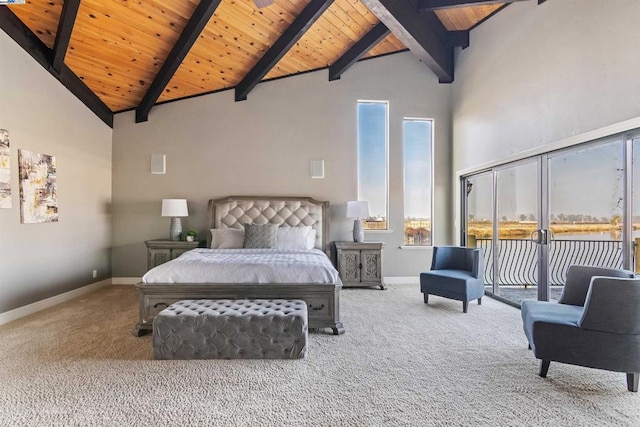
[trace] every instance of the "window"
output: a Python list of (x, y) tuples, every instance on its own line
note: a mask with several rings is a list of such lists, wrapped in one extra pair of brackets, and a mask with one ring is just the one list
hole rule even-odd
[(388, 213), (388, 169), (387, 165), (388, 141), (388, 101), (358, 101), (358, 114), (357, 118), (358, 130), (358, 200), (369, 202), (369, 216), (363, 223), (363, 228), (367, 230), (386, 230)]
[(431, 120), (422, 119), (404, 118), (403, 123), (404, 170), (404, 246), (426, 246), (432, 244), (432, 143), (433, 124)]

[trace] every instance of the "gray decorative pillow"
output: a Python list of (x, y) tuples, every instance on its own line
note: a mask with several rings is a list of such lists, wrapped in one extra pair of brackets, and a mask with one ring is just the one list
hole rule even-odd
[(274, 248), (276, 244), (278, 224), (245, 224), (244, 248)]

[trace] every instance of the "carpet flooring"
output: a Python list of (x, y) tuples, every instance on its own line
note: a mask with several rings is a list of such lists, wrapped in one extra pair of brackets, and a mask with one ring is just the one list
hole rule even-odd
[(392, 285), (385, 291), (374, 289), (346, 289), (342, 291), (341, 316), (347, 331), (343, 336), (332, 336), (329, 330), (311, 333), (308, 358), (300, 360), (249, 360), (153, 361), (150, 336), (136, 338), (130, 333), (137, 318), (137, 301), (133, 286), (111, 286), (0, 327), (0, 426), (446, 426), (640, 426), (640, 394), (626, 391), (625, 374), (552, 363), (547, 379), (537, 376), (538, 362), (528, 349), (522, 330), (519, 310), (485, 297), (481, 306), (471, 302), (467, 315), (461, 312), (461, 303), (433, 296), (426, 306), (416, 285)]

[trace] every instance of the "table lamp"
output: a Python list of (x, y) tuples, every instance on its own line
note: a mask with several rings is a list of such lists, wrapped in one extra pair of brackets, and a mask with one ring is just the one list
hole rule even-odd
[(362, 219), (365, 219), (369, 217), (369, 205), (368, 201), (347, 201), (347, 212), (346, 216), (350, 218), (355, 218), (354, 223), (353, 234), (353, 238), (354, 242), (364, 242), (364, 233), (362, 225)]
[(171, 217), (170, 230), (170, 240), (176, 241), (180, 240), (182, 229), (180, 217), (184, 217), (188, 216), (187, 199), (162, 199), (162, 217)]

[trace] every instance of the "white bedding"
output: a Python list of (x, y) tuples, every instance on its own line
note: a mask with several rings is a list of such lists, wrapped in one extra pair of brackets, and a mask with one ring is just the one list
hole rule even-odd
[(145, 283), (340, 283), (338, 273), (326, 255), (319, 249), (303, 250), (255, 249), (195, 249), (184, 253), (177, 258), (153, 268), (146, 273), (141, 280)]

